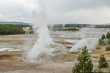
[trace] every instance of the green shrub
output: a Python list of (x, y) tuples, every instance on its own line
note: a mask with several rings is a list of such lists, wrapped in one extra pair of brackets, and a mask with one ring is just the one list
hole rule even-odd
[(110, 32), (107, 32), (106, 37), (108, 39), (110, 39)]
[(108, 68), (108, 64), (105, 57), (103, 56), (105, 55), (101, 55), (98, 63), (99, 63), (99, 67), (98, 65), (99, 69), (104, 68)]
[(101, 39), (99, 39), (99, 45), (105, 45), (105, 41)]
[(110, 32), (107, 32), (105, 36), (104, 33), (99, 40), (99, 45), (106, 45), (110, 44)]
[(103, 40), (107, 37), (103, 34), (101, 38), (101, 40)]
[(109, 38), (107, 43), (110, 44), (110, 40)]
[[(32, 31), (32, 26), (28, 25), (18, 24), (0, 24), (0, 35), (8, 35), (21, 34), (25, 34), (25, 30), (24, 32), (23, 27), (30, 27)], [(33, 31), (30, 32), (33, 33)]]

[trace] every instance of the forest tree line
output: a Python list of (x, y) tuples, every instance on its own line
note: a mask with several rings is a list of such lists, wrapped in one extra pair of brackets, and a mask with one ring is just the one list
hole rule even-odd
[(25, 32), (23, 28), (28, 27), (29, 27), (31, 31), (29, 32), (32, 33), (33, 33), (32, 26), (27, 24), (28, 25), (24, 24), (26, 25), (22, 24), (0, 24), (0, 35), (10, 35), (21, 34), (25, 34)]

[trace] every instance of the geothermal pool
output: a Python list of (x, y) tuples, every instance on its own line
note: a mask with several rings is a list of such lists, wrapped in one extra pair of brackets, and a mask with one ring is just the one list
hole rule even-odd
[(71, 39), (73, 40), (78, 39), (76, 40), (80, 39), (78, 40), (85, 38), (97, 38), (101, 37), (101, 35), (106, 33), (109, 32), (110, 32), (110, 28), (82, 28), (78, 31), (50, 31), (51, 36), (54, 38), (58, 38)]
[[(63, 43), (63, 46), (65, 41), (67, 45), (69, 44), (71, 46), (75, 45), (73, 44), (75, 43), (82, 39), (87, 38), (97, 38), (101, 37), (101, 35), (106, 33), (109, 32), (110, 32), (110, 28), (84, 28), (80, 29), (80, 31), (74, 31), (76, 32), (72, 31), (49, 31), (50, 37), (52, 37), (52, 38), (56, 43), (61, 44)], [(21, 49), (25, 47), (27, 47), (27, 48), (30, 47), (32, 47), (33, 43), (35, 43), (36, 38), (35, 35), (27, 35), (29, 36), (25, 35), (13, 35), (9, 36), (0, 36), (0, 41), (1, 39), (0, 44), (0, 48), (10, 48)], [(30, 45), (29, 43), (28, 46), (29, 47), (26, 46), (27, 43), (25, 43), (26, 39), (29, 40), (27, 39), (31, 39)], [(68, 43), (69, 42), (71, 43)]]
[[(97, 38), (101, 37), (101, 35), (106, 33), (109, 32), (110, 32), (110, 29), (108, 28), (83, 28), (81, 29), (79, 30), (81, 31), (74, 31), (76, 32), (72, 31), (52, 31), (50, 30), (49, 32), (50, 36), (53, 40), (54, 41), (59, 44), (63, 44), (64, 45), (64, 42), (67, 42), (65, 44), (70, 45), (68, 46), (73, 46), (74, 44), (75, 43), (82, 39), (87, 38)], [(35, 35), (12, 35), (8, 36), (0, 36), (0, 48), (10, 48), (21, 49), (27, 47), (27, 48), (31, 48), (33, 44), (34, 44), (36, 39)], [(27, 41), (29, 38), (31, 42), (27, 43), (25, 43), (27, 38)], [(28, 43), (28, 47), (27, 45)]]
[(105, 33), (110, 32), (110, 28), (82, 28), (78, 31), (50, 31), (50, 33), (51, 37), (55, 40), (64, 39), (66, 42), (66, 40), (74, 43), (79, 40), (87, 38), (99, 38), (103, 35), (101, 34), (107, 34)]

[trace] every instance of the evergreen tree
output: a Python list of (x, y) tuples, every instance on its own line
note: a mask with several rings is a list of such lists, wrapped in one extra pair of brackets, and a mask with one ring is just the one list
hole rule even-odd
[(104, 45), (104, 41), (101, 39), (99, 39), (99, 45)]
[(105, 45), (109, 42), (107, 40), (106, 42), (107, 36), (107, 34), (105, 37), (104, 33), (99, 40), (99, 45)]
[(110, 39), (108, 39), (108, 44), (110, 44)]
[(107, 37), (103, 34), (101, 38), (101, 40), (103, 40)]
[(101, 55), (99, 61), (99, 68), (107, 68), (108, 66), (108, 64), (105, 57), (103, 56), (105, 55)]
[(106, 38), (109, 39), (110, 39), (110, 33), (108, 32), (107, 31)]
[(73, 71), (71, 72), (76, 73), (92, 73), (93, 69), (93, 65), (91, 60), (90, 57), (89, 53), (88, 52), (87, 47), (85, 47), (84, 49), (83, 47), (81, 54), (79, 56), (78, 60), (78, 64), (75, 65), (75, 67), (73, 67)]

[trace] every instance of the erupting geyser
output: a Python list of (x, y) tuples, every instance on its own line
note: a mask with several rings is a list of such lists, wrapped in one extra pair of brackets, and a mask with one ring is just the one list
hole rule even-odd
[(52, 44), (52, 39), (50, 37), (49, 32), (47, 26), (48, 22), (46, 13), (45, 9), (46, 10), (42, 0), (39, 0), (39, 3), (38, 10), (36, 9), (33, 13), (33, 28), (35, 32), (38, 36), (39, 37), (36, 37), (37, 40), (35, 44), (32, 49), (29, 50), (27, 54), (27, 57), (28, 61), (33, 63), (33, 62), (37, 63), (35, 62), (40, 62), (42, 58), (40, 57), (43, 55), (48, 55), (49, 51), (49, 48), (48, 47), (51, 42)]

